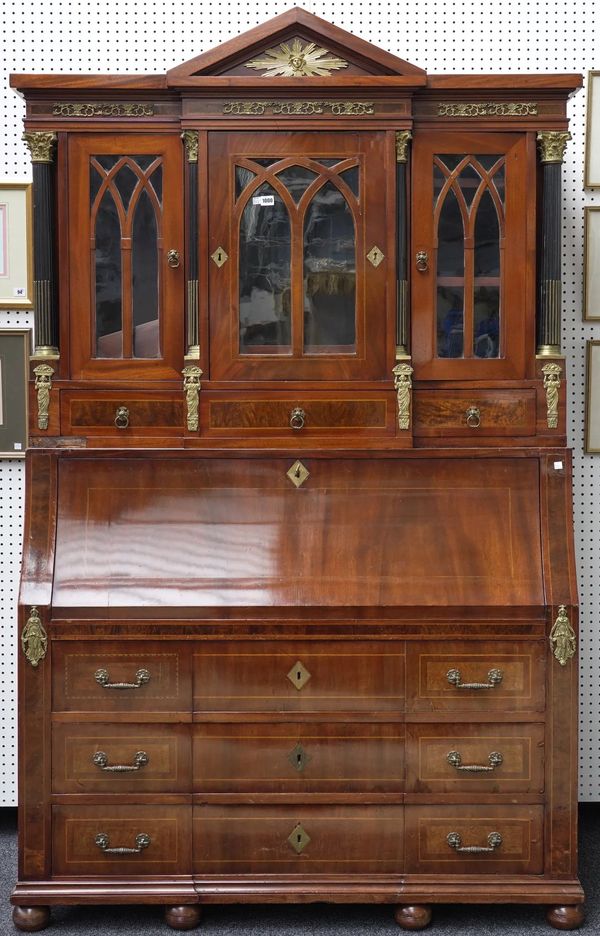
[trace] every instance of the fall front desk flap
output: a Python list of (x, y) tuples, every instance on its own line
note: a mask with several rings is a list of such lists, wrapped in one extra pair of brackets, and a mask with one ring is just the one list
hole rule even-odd
[(538, 459), (533, 458), (302, 458), (300, 466), (291, 458), (146, 457), (62, 458), (59, 467), (59, 491), (53, 609), (105, 609), (113, 617), (121, 608), (128, 618), (152, 608), (178, 608), (201, 616), (227, 608), (363, 608), (542, 606), (544, 602), (541, 552)]

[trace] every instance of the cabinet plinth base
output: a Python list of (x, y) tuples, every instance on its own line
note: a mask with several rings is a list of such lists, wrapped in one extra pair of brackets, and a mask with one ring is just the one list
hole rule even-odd
[(395, 915), (396, 922), (404, 929), (411, 930), (419, 930), (428, 926), (431, 921), (432, 915), (432, 908), (428, 905), (401, 905), (396, 908)]
[(201, 907), (197, 905), (189, 905), (169, 906), (165, 908), (165, 922), (172, 928), (178, 930), (190, 930), (195, 928), (199, 925), (201, 917)]
[(546, 916), (547, 922), (556, 929), (563, 930), (570, 930), (579, 928), (584, 923), (585, 915), (582, 905), (578, 904), (576, 905), (571, 905), (555, 906), (548, 908)]
[(47, 927), (50, 921), (50, 909), (46, 906), (15, 906), (13, 909), (12, 919), (17, 929), (26, 932), (33, 932), (41, 930)]

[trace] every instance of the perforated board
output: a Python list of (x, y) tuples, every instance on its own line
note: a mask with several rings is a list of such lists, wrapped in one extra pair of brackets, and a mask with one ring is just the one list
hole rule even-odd
[[(206, 4), (198, 0), (181, 0), (173, 5), (144, 0), (106, 0), (90, 4), (66, 0), (6, 0), (1, 5), (0, 38), (0, 177), (29, 176), (29, 164), (21, 138), (22, 102), (7, 86), (8, 72), (161, 72), (287, 9), (293, 2), (279, 2)], [(589, 0), (535, 4), (517, 0), (405, 0), (401, 3), (336, 0), (321, 3), (303, 0), (303, 7), (431, 72), (583, 72), (600, 67), (600, 33), (595, 28), (594, 4)], [(600, 324), (582, 323), (583, 205), (600, 205), (600, 190), (583, 192), (583, 156), (586, 96), (581, 91), (570, 104), (572, 140), (568, 147), (564, 175), (563, 271), (564, 346), (570, 375), (569, 440), (574, 450), (575, 486), (574, 506), (581, 605), (581, 728), (580, 789), (583, 801), (600, 800), (600, 551), (595, 544), (600, 512), (600, 457), (583, 454), (583, 428), (586, 338), (600, 338)], [(14, 688), (14, 609), (20, 558), (24, 468), (17, 462), (0, 462), (0, 601), (1, 631), (0, 686), (3, 702), (0, 726), (0, 806), (15, 803)], [(27, 314), (0, 312), (0, 327), (28, 325)]]

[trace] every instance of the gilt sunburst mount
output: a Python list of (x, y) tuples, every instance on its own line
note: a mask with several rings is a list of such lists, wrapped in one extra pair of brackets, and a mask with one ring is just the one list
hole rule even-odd
[(262, 77), (316, 77), (329, 76), (332, 71), (348, 67), (348, 61), (330, 55), (327, 49), (317, 47), (316, 43), (311, 42), (303, 47), (301, 39), (295, 38), (291, 43), (283, 42), (277, 48), (266, 50), (264, 54), (265, 58), (257, 59), (245, 63), (245, 67), (263, 71)]

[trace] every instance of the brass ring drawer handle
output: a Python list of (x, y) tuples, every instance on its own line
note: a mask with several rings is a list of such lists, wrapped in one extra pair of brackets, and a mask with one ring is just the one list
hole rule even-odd
[(92, 757), (93, 763), (103, 771), (108, 772), (122, 773), (138, 771), (149, 763), (149, 758), (146, 752), (142, 751), (138, 751), (134, 756), (133, 763), (129, 765), (109, 765), (108, 761), (108, 757), (106, 753), (98, 750)]
[(457, 852), (470, 854), (491, 853), (501, 846), (502, 842), (502, 837), (500, 833), (496, 832), (490, 833), (487, 838), (488, 843), (488, 847), (480, 846), (462, 846), (462, 839), (458, 832), (450, 832), (447, 837), (447, 842), (450, 847), (455, 849)]
[(129, 418), (130, 414), (128, 408), (124, 406), (119, 406), (116, 411), (114, 422), (115, 426), (120, 429), (126, 429), (129, 425)]
[(489, 765), (485, 765), (471, 764), (463, 765), (461, 754), (456, 751), (450, 751), (447, 756), (448, 763), (457, 770), (472, 773), (477, 773), (492, 772), (503, 763), (503, 755), (499, 752), (491, 752), (488, 756)]
[(466, 419), (466, 423), (469, 428), (475, 429), (480, 427), (481, 423), (481, 413), (479, 408), (475, 406), (470, 406), (466, 411), (465, 415)]
[(427, 251), (418, 251), (416, 254), (415, 261), (416, 269), (420, 272), (428, 272), (428, 267), (429, 259)]
[(296, 407), (291, 411), (289, 424), (291, 428), (295, 430), (299, 430), (303, 428), (305, 424), (306, 414), (302, 408)]
[(146, 684), (150, 681), (150, 674), (148, 670), (141, 668), (136, 672), (135, 679), (136, 681), (132, 683), (121, 682), (111, 683), (107, 669), (98, 669), (94, 675), (96, 680), (103, 688), (123, 690), (126, 689), (137, 689)]
[(135, 838), (136, 847), (109, 847), (109, 836), (105, 833), (98, 833), (95, 838), (95, 845), (102, 850), (105, 854), (122, 855), (139, 854), (152, 843), (150, 836), (145, 833), (139, 833)]
[(493, 689), (502, 682), (503, 674), (501, 670), (494, 668), (489, 670), (487, 675), (488, 683), (463, 683), (461, 674), (458, 669), (450, 669), (447, 674), (447, 679), (449, 683), (457, 688), (464, 689), (482, 690)]
[(174, 269), (180, 267), (180, 252), (176, 249), (170, 249), (167, 253), (167, 261), (170, 268)]

